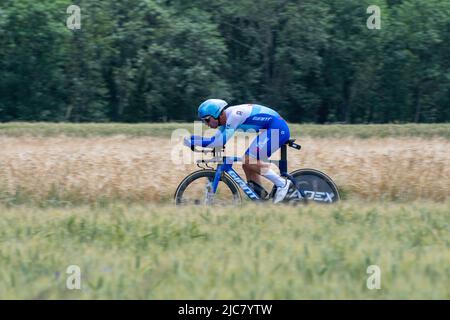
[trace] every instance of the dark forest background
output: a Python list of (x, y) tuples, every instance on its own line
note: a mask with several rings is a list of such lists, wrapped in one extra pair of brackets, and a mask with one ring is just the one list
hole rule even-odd
[[(323, 0), (284, 1), (280, 0), (154, 0), (90, 1), (46, 0), (0, 0), (0, 121), (146, 122), (163, 121), (189, 121), (195, 118), (198, 105), (205, 99), (212, 97), (226, 99), (230, 104), (259, 103), (278, 109), (290, 122), (330, 123), (450, 122), (450, 0)], [(66, 26), (67, 8), (71, 3), (81, 6), (81, 30), (70, 31)], [(381, 30), (369, 30), (365, 24), (370, 15), (366, 11), (369, 4), (381, 7)]]

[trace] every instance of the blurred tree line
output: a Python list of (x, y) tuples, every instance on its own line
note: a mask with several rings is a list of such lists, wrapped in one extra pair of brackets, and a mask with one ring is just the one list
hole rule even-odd
[[(198, 104), (208, 97), (222, 98), (233, 104), (255, 102), (278, 109), (290, 122), (334, 122), (357, 123), (414, 122), (450, 122), (450, 0), (257, 0), (226, 1), (222, 0), (99, 0), (0, 0), (0, 121), (113, 121), (130, 122), (194, 120)], [(69, 30), (66, 26), (67, 6), (75, 4), (81, 7), (81, 30)], [(381, 7), (381, 30), (369, 30), (365, 22), (371, 16), (366, 11), (369, 4)]]

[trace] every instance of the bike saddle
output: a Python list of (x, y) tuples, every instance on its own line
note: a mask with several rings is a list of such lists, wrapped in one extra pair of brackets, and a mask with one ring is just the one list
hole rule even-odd
[(296, 139), (290, 139), (286, 142), (286, 146), (287, 145), (298, 150), (302, 149), (301, 148), (301, 145), (294, 143)]

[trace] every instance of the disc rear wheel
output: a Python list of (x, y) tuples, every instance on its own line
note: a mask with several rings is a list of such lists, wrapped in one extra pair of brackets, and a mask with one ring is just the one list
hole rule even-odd
[[(313, 169), (301, 169), (295, 171), (291, 173), (299, 187), (303, 192), (308, 201), (312, 201), (318, 203), (327, 204), (334, 203), (340, 200), (340, 197), (338, 189), (336, 185), (332, 180), (332, 179), (325, 174), (317, 170)], [(301, 198), (298, 191), (295, 193), (290, 194), (289, 198)]]

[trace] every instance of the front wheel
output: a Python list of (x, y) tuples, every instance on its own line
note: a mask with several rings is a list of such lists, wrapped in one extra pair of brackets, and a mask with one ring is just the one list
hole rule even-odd
[(176, 191), (174, 196), (176, 205), (236, 205), (241, 203), (241, 197), (238, 186), (225, 174), (223, 174), (219, 182), (216, 193), (212, 193), (212, 186), (216, 172), (213, 170), (200, 170), (190, 174), (181, 182)]
[[(319, 203), (334, 203), (340, 200), (340, 197), (338, 189), (336, 185), (332, 180), (332, 179), (325, 174), (317, 170), (313, 169), (301, 169), (294, 171), (290, 174), (295, 180), (298, 186), (303, 192), (305, 196), (309, 201), (313, 201)], [(289, 198), (295, 197), (302, 198), (297, 190), (296, 194), (291, 194)]]

